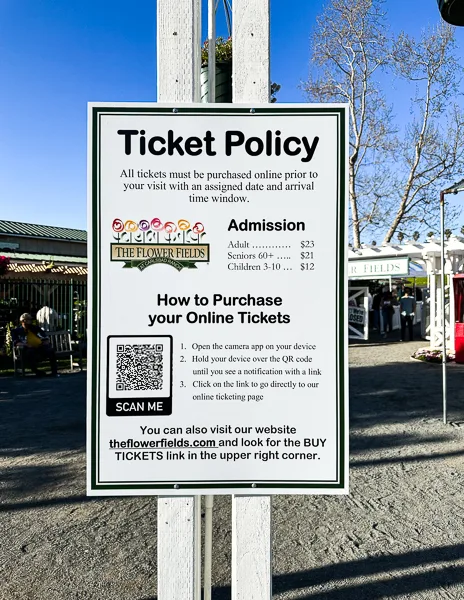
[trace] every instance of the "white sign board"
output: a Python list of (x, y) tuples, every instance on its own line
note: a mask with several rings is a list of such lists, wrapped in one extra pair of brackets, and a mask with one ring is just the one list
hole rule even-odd
[(88, 495), (193, 494), (344, 493), (348, 492), (346, 287), (345, 283), (347, 119), (344, 105), (304, 105), (253, 107), (226, 105), (192, 105), (175, 107), (152, 104), (102, 104), (89, 106), (89, 219), (91, 275), (88, 410)]
[(409, 275), (409, 257), (403, 257), (397, 258), (387, 258), (368, 260), (350, 260), (348, 266), (348, 274), (349, 278), (373, 279), (377, 277), (400, 277)]

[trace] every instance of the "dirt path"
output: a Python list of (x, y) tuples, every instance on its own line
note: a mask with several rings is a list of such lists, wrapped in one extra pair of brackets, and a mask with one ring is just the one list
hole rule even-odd
[[(450, 426), (441, 423), (441, 367), (410, 361), (412, 350), (424, 344), (414, 343), (351, 346), (350, 350), (351, 494), (347, 497), (275, 496), (273, 505), (274, 531), (274, 599), (346, 600), (464, 598), (464, 434), (464, 366), (449, 367)], [(58, 380), (16, 381), (0, 378), (0, 600), (151, 600), (156, 598), (156, 500), (147, 497), (94, 499), (85, 498), (85, 374), (68, 374)], [(217, 498), (215, 503), (214, 526), (214, 600), (230, 599), (230, 498)]]

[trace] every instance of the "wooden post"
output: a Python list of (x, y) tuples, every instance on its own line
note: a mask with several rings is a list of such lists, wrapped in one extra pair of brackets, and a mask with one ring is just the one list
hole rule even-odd
[(270, 17), (269, 0), (234, 0), (233, 7), (233, 103), (253, 102), (260, 103), (268, 103), (270, 99), (270, 42), (269, 33)]
[(252, 496), (234, 495), (232, 501), (232, 600), (270, 600), (272, 596), (272, 563), (271, 534), (271, 496)]
[[(199, 600), (201, 595), (201, 496), (167, 497), (159, 496), (158, 501), (158, 600)], [(200, 0), (157, 0), (157, 82), (158, 102), (197, 102), (200, 98), (200, 90), (201, 4)]]
[(169, 497), (161, 495), (158, 499), (157, 539), (158, 555), (157, 561), (158, 571), (158, 600), (179, 600), (180, 598), (188, 600), (199, 600), (201, 596), (201, 496)]
[[(160, 497), (158, 502), (158, 600), (193, 600), (200, 597), (199, 567), (200, 497)], [(158, 0), (158, 102), (190, 102), (199, 100), (200, 46), (200, 0)], [(271, 576), (271, 496), (233, 496), (232, 591), (234, 600), (270, 600), (272, 595)], [(269, 0), (234, 0), (233, 15), (233, 102), (269, 103), (270, 95), (269, 62)]]
[(157, 0), (157, 102), (200, 102), (201, 27), (201, 0), (178, 0), (174, 2), (170, 0)]
[[(232, 600), (268, 600), (272, 599), (271, 542), (271, 496), (256, 496), (234, 495), (232, 501)], [(233, 0), (233, 103), (268, 103), (270, 99), (270, 81), (269, 0)]]

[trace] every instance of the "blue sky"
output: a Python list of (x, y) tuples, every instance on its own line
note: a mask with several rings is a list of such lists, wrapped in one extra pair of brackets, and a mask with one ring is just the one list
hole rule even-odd
[[(129, 3), (118, 0), (82, 0), (75, 2), (60, 0), (2, 0), (0, 11), (0, 77), (2, 92), (0, 96), (0, 219), (4, 219), (86, 229), (86, 203), (87, 101), (156, 101), (156, 0), (134, 0)], [(299, 88), (300, 81), (307, 77), (309, 56), (309, 38), (316, 14), (322, 10), (323, 0), (271, 0), (271, 78), (283, 86), (278, 96), (279, 102), (301, 102), (306, 100)], [(439, 16), (436, 0), (386, 0), (391, 28), (417, 34), (421, 28), (438, 22)], [(459, 56), (464, 59), (464, 28), (457, 28)], [(221, 8), (217, 34), (227, 35)], [(409, 112), (407, 104), (394, 108), (401, 121), (401, 111)], [(206, 29), (206, 0), (204, 6), (203, 21)]]

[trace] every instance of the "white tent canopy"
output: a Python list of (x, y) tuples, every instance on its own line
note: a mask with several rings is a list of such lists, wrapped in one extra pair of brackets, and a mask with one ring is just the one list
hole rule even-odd
[[(430, 324), (428, 334), (431, 346), (435, 348), (443, 347), (443, 330), (441, 303), (442, 270), (441, 265), (441, 240), (432, 237), (425, 242), (408, 241), (402, 244), (391, 243), (378, 246), (365, 244), (358, 248), (349, 247), (348, 252), (349, 267), (351, 272), (358, 261), (368, 261), (373, 265), (384, 263), (389, 259), (393, 263), (399, 259), (409, 259), (407, 270), (398, 276), (392, 271), (388, 273), (383, 273), (381, 268), (372, 268), (372, 273), (365, 275), (357, 274), (350, 278), (354, 281), (362, 279), (395, 279), (427, 276), (430, 295)], [(464, 272), (464, 237), (451, 236), (445, 243), (445, 275), (452, 275)], [(454, 295), (449, 287), (451, 281), (449, 278), (444, 288), (447, 296), (446, 315), (447, 348), (454, 351)]]
[[(388, 243), (380, 246), (364, 244), (359, 248), (354, 248), (350, 246), (348, 250), (348, 261), (364, 259), (362, 260), (368, 260), (396, 257), (408, 257), (414, 262), (427, 266), (427, 259), (431, 256), (439, 255), (441, 250), (440, 240), (432, 237), (425, 242), (420, 242), (408, 241), (403, 244)], [(450, 236), (449, 240), (445, 241), (445, 249), (449, 258), (453, 255), (464, 255), (464, 238), (454, 236)], [(427, 274), (433, 274), (433, 269), (427, 269)], [(458, 267), (462, 271), (462, 263)], [(459, 272), (454, 270), (451, 272)]]

